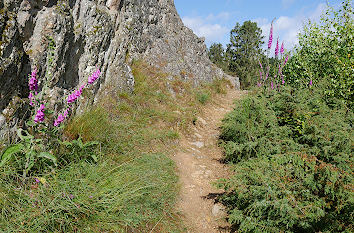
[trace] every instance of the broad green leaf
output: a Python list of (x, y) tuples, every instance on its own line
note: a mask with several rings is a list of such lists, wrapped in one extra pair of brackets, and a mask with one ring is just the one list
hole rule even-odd
[(99, 145), (100, 143), (96, 141), (90, 141), (84, 144), (84, 146), (85, 148), (96, 145)]
[(0, 166), (1, 167), (7, 162), (10, 160), (12, 155), (20, 152), (23, 151), (24, 147), (24, 145), (22, 144), (16, 144), (7, 148), (4, 152), (1, 157)]
[(71, 146), (74, 144), (72, 142), (66, 141), (59, 141), (60, 143), (61, 144), (67, 147)]
[[(34, 138), (34, 136), (30, 134), (25, 130), (24, 130), (21, 128), (17, 130), (17, 134), (20, 139), (23, 140), (30, 140)], [(23, 132), (27, 133), (25, 134), (27, 135), (23, 135)]]
[(57, 158), (55, 156), (48, 152), (42, 152), (37, 156), (40, 158), (46, 158), (52, 160), (52, 161), (56, 167), (57, 165)]

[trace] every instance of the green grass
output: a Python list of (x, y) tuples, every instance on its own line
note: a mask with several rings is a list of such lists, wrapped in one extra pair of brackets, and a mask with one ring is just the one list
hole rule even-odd
[[(178, 179), (174, 162), (167, 156), (175, 150), (180, 135), (187, 132), (203, 104), (196, 98), (196, 93), (208, 93), (209, 102), (216, 93), (221, 93), (228, 82), (218, 81), (196, 89), (189, 83), (180, 81), (177, 77), (174, 81), (169, 81), (164, 74), (142, 62), (137, 62), (132, 66), (135, 79), (135, 88), (133, 93), (122, 92), (105, 97), (96, 105), (83, 114), (72, 119), (65, 128), (64, 137), (70, 140), (81, 137), (83, 141), (98, 141), (101, 145), (95, 149), (99, 161), (95, 163), (82, 159), (83, 155), (65, 150), (67, 160), (59, 169), (31, 176), (24, 183), (18, 179), (16, 173), (11, 166), (3, 167), (0, 173), (0, 206), (1, 210), (0, 221), (0, 229), (5, 232), (152, 232), (186, 232), (174, 205), (178, 194)], [(40, 177), (43, 182), (38, 184), (34, 182), (36, 176)], [(168, 88), (172, 89), (176, 94), (172, 95)]]
[[(103, 231), (124, 232), (133, 229), (138, 229), (145, 224), (143, 231), (153, 228), (159, 222), (159, 228), (167, 222), (169, 227), (173, 230), (171, 223), (176, 217), (171, 215), (175, 198), (177, 177), (174, 173), (175, 167), (172, 161), (162, 154), (147, 154), (136, 158), (119, 166), (113, 161), (107, 160), (98, 164), (91, 164), (84, 161), (70, 165), (54, 174), (45, 175), (46, 184), (29, 184), (20, 188), (14, 185), (10, 186), (1, 183), (1, 193), (7, 193), (2, 198), (2, 214), (1, 229), (6, 232), (53, 232), (57, 231), (64, 232), (72, 232), (78, 229), (82, 232), (98, 232)], [(4, 181), (8, 177), (2, 177)]]

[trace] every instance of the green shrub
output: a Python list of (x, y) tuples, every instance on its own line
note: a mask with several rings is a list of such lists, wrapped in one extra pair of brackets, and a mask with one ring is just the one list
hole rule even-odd
[(220, 180), (218, 184), (227, 191), (218, 199), (227, 206), (229, 211), (229, 222), (243, 232), (292, 232), (339, 231), (352, 229), (354, 201), (353, 196), (353, 132), (352, 128), (353, 112), (347, 110), (344, 105), (336, 105), (336, 108), (330, 108), (323, 99), (321, 90), (313, 89), (305, 89), (295, 90), (291, 88), (283, 88), (280, 92), (276, 91), (251, 95), (236, 104), (235, 109), (223, 121), (221, 137), (221, 144), (225, 149), (225, 160), (232, 163), (234, 174), (230, 179)]
[(220, 199), (229, 209), (229, 222), (238, 227), (239, 232), (336, 232), (353, 229), (353, 212), (354, 202), (352, 189), (353, 179), (352, 175), (330, 164), (320, 161), (316, 157), (300, 153), (291, 153), (287, 154), (281, 154), (269, 157), (263, 157), (246, 160), (233, 166), (234, 174), (230, 180), (219, 182), (219, 186), (227, 191)]
[(208, 100), (209, 102), (210, 97), (210, 93), (203, 91), (197, 91), (196, 94), (196, 98), (201, 104), (205, 104)]
[(296, 49), (294, 54), (285, 68), (284, 72), (286, 83), (298, 88), (308, 86), (311, 79), (315, 86), (323, 85), (327, 103), (332, 103), (334, 97), (344, 101), (349, 107), (353, 107), (353, 102), (354, 68), (353, 70), (354, 58), (353, 54), (354, 48), (354, 18), (352, 4), (350, 0), (345, 0), (342, 4), (341, 9), (337, 11), (329, 7), (319, 23), (308, 22), (299, 36), (299, 44)]

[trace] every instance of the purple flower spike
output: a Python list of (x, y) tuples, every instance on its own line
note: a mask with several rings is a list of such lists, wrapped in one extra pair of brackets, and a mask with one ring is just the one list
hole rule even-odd
[(34, 121), (37, 123), (42, 122), (44, 121), (45, 113), (44, 115), (43, 111), (45, 107), (44, 104), (41, 104), (40, 107), (37, 112), (35, 116)]
[(88, 84), (93, 84), (99, 77), (101, 73), (99, 69), (97, 69), (88, 79)]
[(75, 98), (73, 94), (70, 94), (67, 100), (67, 103), (70, 104), (74, 102), (75, 100)]
[(32, 71), (31, 76), (31, 77), (29, 81), (29, 89), (32, 91), (36, 91), (38, 88), (38, 80), (36, 79), (37, 73), (37, 68), (36, 68)]
[(263, 70), (263, 67), (261, 62), (259, 61), (260, 68)]
[(66, 109), (63, 116), (65, 117), (63, 118), (67, 118), (67, 117), (69, 113), (69, 109), (70, 108)]
[(284, 42), (282, 42), (280, 52), (282, 55), (284, 52)]
[(269, 36), (268, 47), (268, 49), (270, 49), (272, 45), (273, 37), (273, 24), (272, 22)]
[(287, 55), (284, 62), (283, 66), (285, 66), (289, 58), (289, 55)]
[(54, 126), (56, 127), (58, 126), (68, 117), (70, 108), (67, 108), (64, 112), (64, 113), (59, 115), (58, 117), (54, 122)]
[(40, 183), (40, 180), (37, 178), (35, 178), (35, 182), (36, 184)]
[(34, 106), (33, 99), (34, 97), (32, 92), (31, 91), (28, 97), (30, 101), (29, 105), (30, 104), (32, 106)]
[(273, 90), (274, 89), (274, 85), (272, 80), (271, 85), (271, 89)]
[(285, 83), (284, 77), (285, 76), (281, 75), (282, 81), (282, 85), (286, 84)]
[(85, 84), (81, 86), (80, 89), (79, 89), (82, 94), (83, 89), (85, 88)]
[(78, 90), (77, 89), (74, 93), (75, 95), (75, 99), (79, 98), (81, 96), (81, 92)]
[(277, 40), (275, 51), (275, 57), (277, 57), (279, 53), (279, 37)]
[(311, 87), (313, 84), (312, 79), (310, 79), (309, 86)]

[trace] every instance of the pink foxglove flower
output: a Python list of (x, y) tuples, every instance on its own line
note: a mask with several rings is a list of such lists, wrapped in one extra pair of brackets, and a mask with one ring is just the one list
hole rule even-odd
[(88, 79), (88, 84), (93, 84), (99, 77), (101, 73), (99, 69), (97, 69)]
[(286, 84), (285, 83), (284, 77), (282, 73), (281, 75), (282, 81), (282, 85)]
[(275, 51), (275, 57), (277, 57), (279, 53), (279, 37), (277, 40)]
[(38, 88), (38, 80), (36, 79), (37, 73), (37, 68), (36, 68), (32, 71), (31, 76), (31, 77), (29, 81), (29, 89), (32, 91), (36, 91)]
[(44, 115), (43, 111), (45, 107), (44, 104), (41, 104), (40, 107), (37, 112), (35, 116), (34, 121), (37, 123), (42, 122), (44, 121), (45, 113)]
[(259, 60), (259, 64), (262, 71), (263, 69), (263, 67), (261, 62)]
[(30, 101), (29, 105), (30, 104), (32, 106), (34, 106), (33, 98), (34, 98), (33, 94), (31, 91), (28, 97)]
[(69, 113), (69, 112), (69, 108), (64, 111), (64, 116), (63, 114), (64, 118), (67, 118)]
[(309, 86), (311, 87), (313, 84), (312, 79), (310, 79)]
[(283, 66), (285, 66), (288, 61), (289, 57), (289, 55), (287, 55), (284, 62)]
[(59, 115), (58, 117), (54, 122), (54, 126), (56, 127), (58, 126), (68, 117), (70, 108), (67, 108), (64, 112), (64, 113)]
[(272, 80), (271, 82), (271, 87), (272, 91), (274, 89), (274, 85)]
[(65, 119), (63, 115), (61, 113), (56, 120), (55, 119), (54, 126), (59, 126), (64, 120)]
[(273, 37), (273, 22), (271, 25), (269, 37), (268, 45), (268, 49), (270, 49), (272, 45)]
[(282, 55), (284, 52), (284, 42), (282, 42), (280, 52)]
[(265, 80), (267, 80), (268, 79), (270, 67), (268, 66), (266, 75)]
[(260, 71), (260, 78), (261, 82), (263, 78), (262, 74), (262, 71)]

